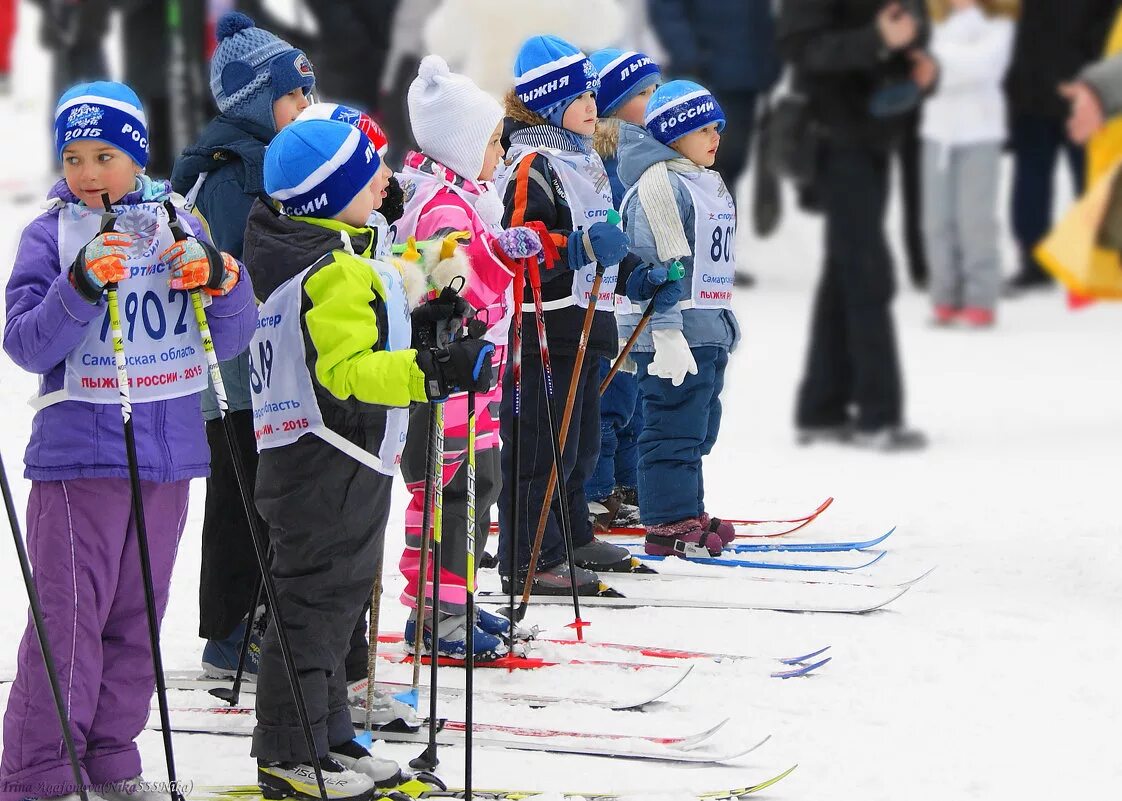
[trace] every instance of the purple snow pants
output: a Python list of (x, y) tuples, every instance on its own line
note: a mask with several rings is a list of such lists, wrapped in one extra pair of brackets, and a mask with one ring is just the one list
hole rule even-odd
[[(140, 754), (134, 741), (146, 723), (155, 684), (129, 483), (126, 479), (82, 479), (61, 481), (34, 481), (27, 505), (27, 543), (63, 697), (67, 708), (85, 783), (93, 785), (130, 779), (141, 773)], [(76, 791), (37, 637), (29, 615), (19, 650), (17, 668), (3, 723), (3, 755), (0, 764), (0, 801), (55, 796)], [(141, 482), (158, 612), (161, 619), (167, 604), (171, 574), (187, 511), (189, 480), (168, 483)]]

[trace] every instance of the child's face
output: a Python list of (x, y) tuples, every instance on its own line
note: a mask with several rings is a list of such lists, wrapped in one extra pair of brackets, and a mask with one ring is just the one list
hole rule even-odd
[(275, 130), (279, 132), (298, 117), (301, 112), (310, 105), (310, 101), (302, 88), (297, 88), (274, 101), (273, 108)]
[(656, 84), (643, 89), (639, 94), (632, 98), (617, 109), (614, 116), (625, 122), (642, 127), (645, 123), (645, 115), (647, 105), (656, 88)]
[(485, 150), (483, 167), (478, 178), (482, 183), (492, 180), (499, 161), (504, 157), (504, 150), (501, 143), (503, 124), (501, 120), (493, 132)]
[(562, 120), (563, 128), (583, 136), (592, 136), (595, 132), (598, 115), (594, 93), (586, 92), (574, 100), (565, 111)]
[(62, 153), (63, 176), (70, 190), (86, 205), (95, 208), (103, 208), (102, 193), (108, 193), (112, 202), (116, 202), (135, 188), (137, 176), (142, 169), (124, 152), (102, 141), (92, 140), (76, 140), (68, 144)]
[(717, 130), (718, 124), (714, 123), (694, 131), (678, 139), (670, 145), (675, 150), (688, 159), (700, 166), (708, 168), (714, 164), (721, 137)]

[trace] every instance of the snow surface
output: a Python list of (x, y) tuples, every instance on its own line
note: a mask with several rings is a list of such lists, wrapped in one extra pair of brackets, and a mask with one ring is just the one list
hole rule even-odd
[[(476, 786), (630, 792), (637, 798), (680, 798), (683, 791), (749, 784), (798, 762), (800, 769), (761, 798), (868, 800), (1114, 798), (1122, 778), (1116, 737), (1121, 716), (1119, 614), (1122, 610), (1122, 538), (1116, 507), (1122, 442), (1118, 307), (1106, 304), (1069, 314), (1057, 292), (1001, 305), (999, 326), (989, 333), (932, 330), (925, 299), (904, 287), (895, 308), (908, 387), (908, 418), (931, 434), (932, 446), (921, 455), (883, 456), (831, 447), (797, 448), (792, 441), (792, 400), (803, 363), (811, 295), (820, 259), (820, 222), (797, 212), (789, 201), (783, 228), (765, 243), (743, 234), (739, 258), (762, 280), (759, 289), (740, 293), (735, 305), (746, 339), (730, 365), (722, 436), (706, 470), (713, 512), (741, 518), (807, 513), (829, 494), (838, 500), (804, 535), (832, 539), (866, 538), (898, 525), (885, 560), (849, 581), (902, 582), (937, 564), (937, 571), (883, 611), (862, 616), (731, 611), (588, 609), (591, 639), (765, 655), (792, 655), (831, 645), (832, 662), (811, 678), (783, 681), (766, 677), (758, 662), (703, 664), (662, 705), (641, 714), (570, 705), (538, 710), (479, 703), (475, 715), (482, 721), (631, 733), (690, 733), (730, 716), (721, 751), (773, 734), (772, 741), (737, 765), (700, 768), (482, 749), (475, 756)], [(36, 213), (35, 205), (11, 203), (10, 187), (27, 183), (41, 193), (48, 167), (46, 60), (35, 44), (36, 11), (23, 3), (15, 98), (0, 101), (5, 170), (0, 232), (0, 279), (6, 279), (21, 227)], [(169, 669), (193, 668), (200, 654), (196, 615), (202, 488), (197, 481), (164, 626), (164, 660)], [(248, 740), (183, 734), (174, 738), (179, 776), (200, 785), (253, 782)], [(540, 692), (632, 696), (645, 675), (613, 669), (555, 668), (516, 676), (481, 673), (480, 684)], [(21, 510), (29, 487), (18, 471), (32, 416), (24, 402), (35, 390), (34, 378), (0, 358), (1, 449)], [(13, 552), (0, 561), (0, 595), (11, 611), (0, 619), (0, 675), (11, 676), (26, 603)], [(683, 579), (697, 597), (720, 599), (751, 590), (760, 570), (735, 579)], [(405, 615), (395, 604), (401, 579), (388, 571), (384, 627), (399, 631)], [(148, 778), (165, 776), (159, 734), (141, 735)], [(535, 609), (529, 620), (564, 638), (571, 611)], [(405, 491), (399, 486), (387, 539), (391, 565), (400, 543)], [(461, 783), (462, 749), (443, 748), (441, 774), (452, 784)], [(405, 761), (419, 753), (416, 745), (379, 746), (380, 753)], [(205, 706), (205, 694), (172, 692), (172, 706)], [(380, 665), (379, 677), (408, 681), (406, 667)], [(666, 582), (649, 582), (642, 594), (656, 594)], [(459, 683), (463, 678), (444, 670), (443, 681)], [(458, 700), (441, 707), (456, 715)]]

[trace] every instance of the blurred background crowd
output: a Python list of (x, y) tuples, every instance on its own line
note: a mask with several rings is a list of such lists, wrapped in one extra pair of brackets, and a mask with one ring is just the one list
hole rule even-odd
[[(108, 76), (109, 27), (119, 25), (120, 77), (136, 89), (149, 112), (154, 148), (147, 171), (168, 176), (175, 158), (215, 112), (207, 85), (215, 22), (225, 11), (240, 9), (311, 57), (319, 87), (330, 87), (330, 98), (368, 110), (389, 133), (391, 166), (413, 147), (404, 97), (422, 56), (435, 51), (498, 98), (510, 87), (512, 57), (523, 40), (536, 33), (556, 33), (587, 50), (615, 45), (648, 53), (662, 65), (664, 76), (692, 78), (714, 91), (729, 120), (715, 167), (741, 200), (741, 216), (762, 237), (775, 230), (781, 211), (780, 181), (792, 183), (801, 208), (824, 216), (824, 262), (814, 304), (805, 373), (795, 402), (800, 441), (837, 440), (853, 427), (894, 431), (886, 447), (922, 445), (922, 435), (903, 429), (903, 382), (891, 311), (897, 272), (885, 227), (890, 202), (902, 208), (903, 274), (914, 287), (930, 294), (932, 324), (985, 330), (996, 324), (998, 300), (1054, 286), (1038, 247), (1052, 229), (1057, 174), (1064, 168), (1077, 195), (1122, 158), (1122, 140), (1088, 160), (1084, 144), (1106, 125), (1118, 82), (1105, 59), (1122, 46), (1117, 0), (543, 0), (515, 4), (507, 0), (28, 0), (41, 8), (39, 39), (52, 52), (54, 93), (75, 82)], [(18, 24), (17, 0), (0, 0), (0, 92), (9, 89), (11, 43)], [(1002, 264), (1001, 205), (1015, 241), (1016, 265)], [(1001, 180), (999, 165), (1008, 156), (1011, 180)], [(754, 277), (742, 271), (737, 284), (750, 287)]]

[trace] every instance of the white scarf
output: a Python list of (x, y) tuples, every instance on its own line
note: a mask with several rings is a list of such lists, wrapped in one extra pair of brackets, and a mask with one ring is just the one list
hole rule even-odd
[(654, 236), (659, 260), (665, 262), (691, 255), (691, 251), (675, 199), (674, 191), (669, 179), (669, 172), (683, 173), (700, 172), (705, 169), (682, 156), (671, 160), (657, 162), (645, 171), (638, 182), (638, 195)]

